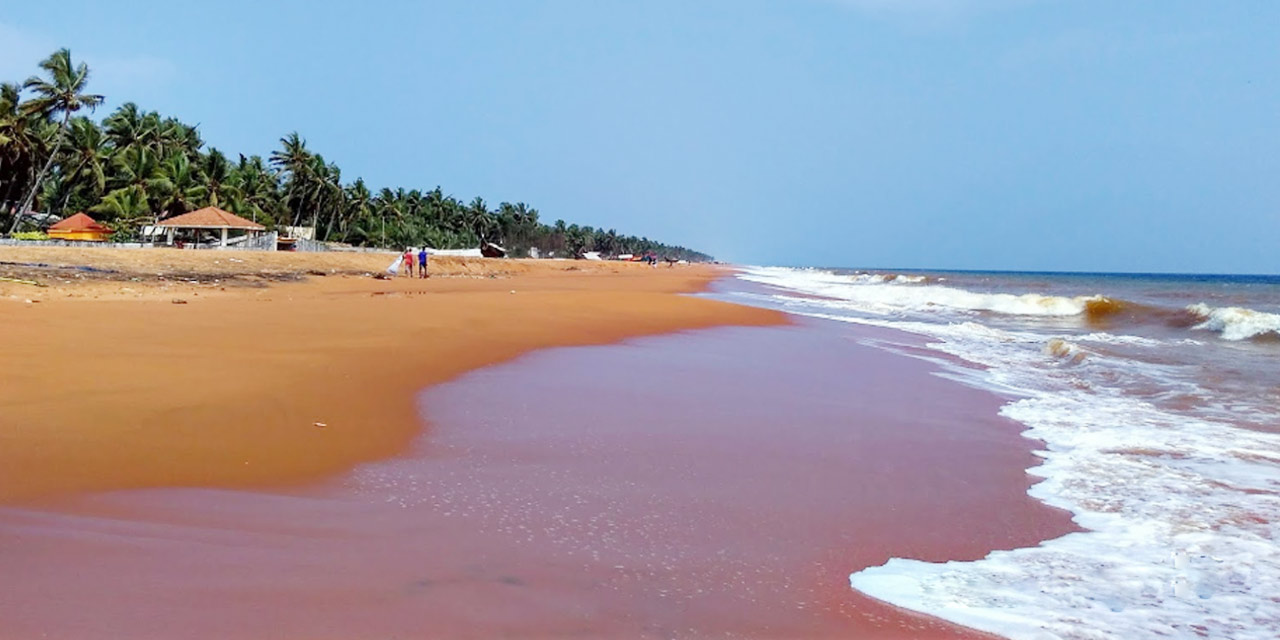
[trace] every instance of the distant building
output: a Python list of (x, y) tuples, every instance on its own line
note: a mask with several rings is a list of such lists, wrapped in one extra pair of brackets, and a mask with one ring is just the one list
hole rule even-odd
[(280, 226), (276, 227), (283, 237), (297, 239), (312, 240), (316, 240), (316, 228), (312, 226)]
[(47, 233), (51, 239), (99, 242), (106, 241), (112, 232), (108, 227), (97, 222), (89, 216), (80, 212), (52, 225), (47, 229)]

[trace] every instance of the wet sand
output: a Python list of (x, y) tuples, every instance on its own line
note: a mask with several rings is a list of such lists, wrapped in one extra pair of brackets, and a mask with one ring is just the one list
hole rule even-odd
[(418, 410), (430, 425), (403, 454), (312, 486), (272, 491), (168, 489), (134, 490), (0, 509), (0, 566), (20, 579), (0, 586), (0, 637), (119, 638), (592, 637), (835, 637), (914, 638), (983, 636), (862, 598), (847, 588), (848, 573), (899, 556), (936, 560), (977, 558), (994, 549), (1025, 546), (1072, 530), (1067, 516), (1026, 497), (1032, 443), (1017, 436), (1019, 426), (996, 416), (999, 399), (930, 374), (935, 365), (865, 346), (858, 339), (900, 337), (889, 332), (806, 321), (796, 327), (711, 329), (592, 348), (543, 351), (436, 386), (420, 395)]

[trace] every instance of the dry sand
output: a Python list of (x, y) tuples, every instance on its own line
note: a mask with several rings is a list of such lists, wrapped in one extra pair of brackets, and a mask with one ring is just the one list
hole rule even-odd
[(44, 282), (44, 287), (0, 281), (0, 455), (0, 503), (32, 500), (78, 492), (141, 487), (261, 487), (303, 482), (401, 452), (420, 428), (413, 395), (424, 387), (540, 347), (607, 343), (627, 337), (726, 324), (759, 325), (784, 322), (780, 314), (676, 294), (697, 291), (723, 272), (713, 267), (649, 268), (639, 264), (442, 258), (432, 261), (433, 278), (380, 280), (361, 274), (382, 272), (391, 254), (330, 253), (326, 254), (0, 247), (1, 276)]

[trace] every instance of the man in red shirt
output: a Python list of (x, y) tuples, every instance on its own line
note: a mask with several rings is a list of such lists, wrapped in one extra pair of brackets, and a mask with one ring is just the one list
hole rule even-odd
[(413, 261), (413, 255), (411, 247), (406, 249), (403, 255), (403, 266), (405, 275), (412, 277), (414, 276)]

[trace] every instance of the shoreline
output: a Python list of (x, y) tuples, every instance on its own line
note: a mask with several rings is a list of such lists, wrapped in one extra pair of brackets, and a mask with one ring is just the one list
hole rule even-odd
[[(788, 322), (784, 314), (679, 294), (699, 292), (725, 272), (717, 267), (650, 268), (626, 263), (456, 259), (434, 260), (432, 279), (331, 276), (261, 286), (228, 288), (216, 279), (192, 282), (118, 280), (60, 283), (39, 290), (39, 302), (14, 299), (13, 283), (0, 290), (0, 313), (7, 330), (0, 336), (0, 369), (12, 372), (0, 393), (0, 504), (35, 501), (86, 492), (159, 487), (262, 488), (303, 484), (402, 452), (422, 429), (413, 401), (422, 388), (544, 347), (605, 344), (629, 338), (723, 325), (761, 326)], [(112, 260), (216, 261), (242, 271), (255, 259), (294, 263), (294, 278), (336, 259), (376, 271), (388, 262), (382, 254), (268, 254), (163, 250), (43, 249), (55, 257), (111, 264)], [(1, 248), (0, 262), (35, 261), (27, 250)]]
[[(0, 392), (0, 508), (9, 514), (0, 531), (12, 545), (10, 563), (38, 585), (9, 591), (34, 609), (2, 616), (34, 631), (60, 614), (61, 606), (32, 604), (64, 596), (141, 637), (164, 637), (195, 622), (214, 636), (256, 637), (279, 623), (303, 633), (341, 629), (347, 636), (365, 634), (374, 611), (385, 633), (409, 633), (421, 619), (419, 592), (439, 593), (470, 614), (457, 616), (431, 599), (433, 625), (459, 637), (481, 627), (503, 632), (572, 632), (552, 611), (567, 607), (595, 611), (589, 629), (636, 637), (648, 635), (636, 615), (679, 627), (840, 637), (853, 632), (896, 637), (992, 637), (887, 603), (848, 588), (849, 571), (900, 556), (937, 560), (976, 559), (988, 551), (1034, 544), (1043, 533), (1069, 527), (1063, 515), (1027, 497), (1022, 462), (996, 473), (971, 469), (970, 456), (987, 463), (1029, 457), (1031, 448), (1017, 432), (974, 434), (1003, 421), (990, 409), (997, 396), (923, 373), (933, 366), (864, 345), (840, 357), (828, 353), (832, 332), (786, 313), (682, 294), (712, 292), (730, 270), (716, 267), (653, 268), (607, 263), (455, 260), (427, 281), (335, 275), (273, 274), (274, 284), (224, 287), (227, 271), (206, 273), (193, 282), (109, 278), (50, 287), (39, 304), (0, 298), (0, 316), (16, 329), (0, 338), (0, 366), (39, 362)], [(537, 430), (574, 421), (576, 414), (613, 415), (637, 389), (633, 374), (658, 393), (650, 403), (679, 401), (689, 416), (710, 410), (723, 425), (701, 435), (659, 425), (667, 453), (645, 456), (659, 466), (689, 456), (729, 472), (754, 455), (750, 468), (812, 478), (800, 480), (804, 510), (770, 480), (749, 491), (753, 507), (720, 493), (678, 519), (709, 536), (729, 522), (739, 525), (730, 548), (741, 573), (720, 577), (715, 554), (690, 560), (699, 573), (615, 574), (610, 561), (578, 566), (567, 555), (540, 569), (530, 569), (517, 541), (495, 537), (491, 522), (440, 519), (440, 513), (391, 511), (347, 497), (342, 487), (368, 470), (422, 462), (423, 444), (486, 430), (467, 415), (523, 402), (514, 417)], [(798, 394), (812, 394), (825, 372), (835, 381), (871, 368), (898, 380), (846, 415), (828, 401), (799, 412), (815, 432), (798, 438), (756, 419), (798, 401), (759, 388), (749, 396), (774, 400), (732, 421), (719, 415), (746, 377), (724, 356), (758, 349), (817, 365), (820, 371), (778, 370)], [(720, 343), (735, 327), (779, 327), (701, 364), (712, 368), (674, 387), (652, 363), (632, 374), (629, 358), (604, 367), (592, 357), (614, 358), (629, 345), (687, 344), (691, 351), (644, 346), (638, 360), (669, 357), (676, 376), (702, 345)], [(438, 420), (419, 399), (555, 359), (567, 359), (565, 383), (538, 391), (541, 374), (506, 389), (486, 390)], [(288, 590), (274, 598), (282, 611), (265, 619), (239, 602), (260, 586), (191, 558), (208, 554), (217, 566), (254, 565)], [(941, 405), (962, 411), (965, 434), (949, 435), (950, 417), (933, 410), (902, 414), (909, 388), (934, 390)], [(558, 473), (588, 473), (590, 492), (614, 471), (634, 464), (628, 454), (607, 464), (569, 457), (549, 464)], [(640, 478), (611, 503), (630, 506), (614, 515), (643, 532), (663, 517), (633, 498), (634, 487), (659, 486)], [(965, 474), (986, 480), (951, 489), (951, 503), (917, 487), (921, 479)], [(675, 496), (750, 485), (761, 479), (694, 476)], [(402, 566), (424, 538), (461, 556), (461, 564), (420, 556), (416, 577)], [(629, 559), (681, 552), (642, 539), (606, 551)], [(543, 587), (518, 594), (493, 628), (481, 606), (527, 583)], [(616, 434), (600, 452), (633, 451), (651, 424)], [(192, 608), (195, 604), (248, 617), (248, 626), (227, 625)], [(110, 582), (123, 573), (142, 576), (146, 585), (108, 596)], [(83, 376), (74, 393), (41, 385), (69, 370)], [(161, 627), (139, 627), (113, 612), (141, 607)], [(676, 615), (652, 594), (691, 590)], [(872, 456), (854, 447), (838, 457), (819, 440), (884, 449)], [(507, 475), (523, 468), (485, 459), (478, 472)], [(318, 599), (334, 608), (319, 628), (307, 613)], [(91, 343), (64, 340), (78, 323), (94, 326)], [(737, 462), (712, 459), (739, 436), (759, 446), (735, 444)], [(164, 615), (140, 603), (159, 596), (159, 588), (175, 610)], [(210, 578), (223, 591), (211, 599), (196, 596)], [(329, 564), (354, 552), (363, 570)], [(542, 545), (535, 557), (557, 558), (565, 548)], [(192, 354), (172, 358), (192, 334), (198, 338)], [(972, 514), (996, 512), (1007, 532)], [(740, 583), (753, 570), (777, 584)], [(581, 587), (589, 580), (611, 585), (609, 595)], [(546, 415), (545, 408), (568, 401), (573, 412)], [(447, 455), (422, 469), (456, 469)], [(678, 526), (660, 536), (665, 542), (689, 536)], [(617, 349), (574, 351), (571, 346), (619, 345)], [(766, 553), (760, 566), (750, 570), (752, 549)], [(472, 503), (510, 492), (472, 495)], [(742, 530), (756, 512), (765, 522)], [(791, 588), (807, 594), (795, 607)], [(618, 415), (649, 412), (640, 404)], [(171, 304), (177, 290), (189, 303)]]
[[(202, 637), (266, 637), (266, 630), (331, 637), (446, 635), (452, 637), (537, 636), (647, 637), (737, 635), (756, 637), (993, 638), (850, 591), (848, 571), (901, 555), (933, 560), (974, 559), (993, 549), (1020, 547), (1055, 529), (1069, 517), (1026, 496), (1025, 466), (1032, 455), (1013, 424), (994, 415), (998, 397), (931, 375), (931, 364), (850, 341), (842, 328), (808, 321), (780, 327), (719, 328), (634, 339), (597, 349), (549, 348), (421, 390), (417, 405), (432, 428), (421, 433), (407, 452), (317, 484), (285, 492), (167, 489), (96, 494), (49, 508), (8, 510), (0, 531), (8, 542), (9, 565), (27, 580), (11, 587), (0, 615), (21, 630), (87, 638), (102, 624), (135, 638), (170, 637), (179, 629), (199, 629)], [(929, 409), (902, 413), (904, 399), (929, 396)], [(57, 623), (70, 601), (81, 619)], [(559, 389), (577, 392), (569, 402), (556, 400)], [(779, 366), (742, 366), (762, 358)], [(884, 337), (882, 330), (868, 329), (862, 337)], [(784, 366), (788, 357), (807, 366)]]

